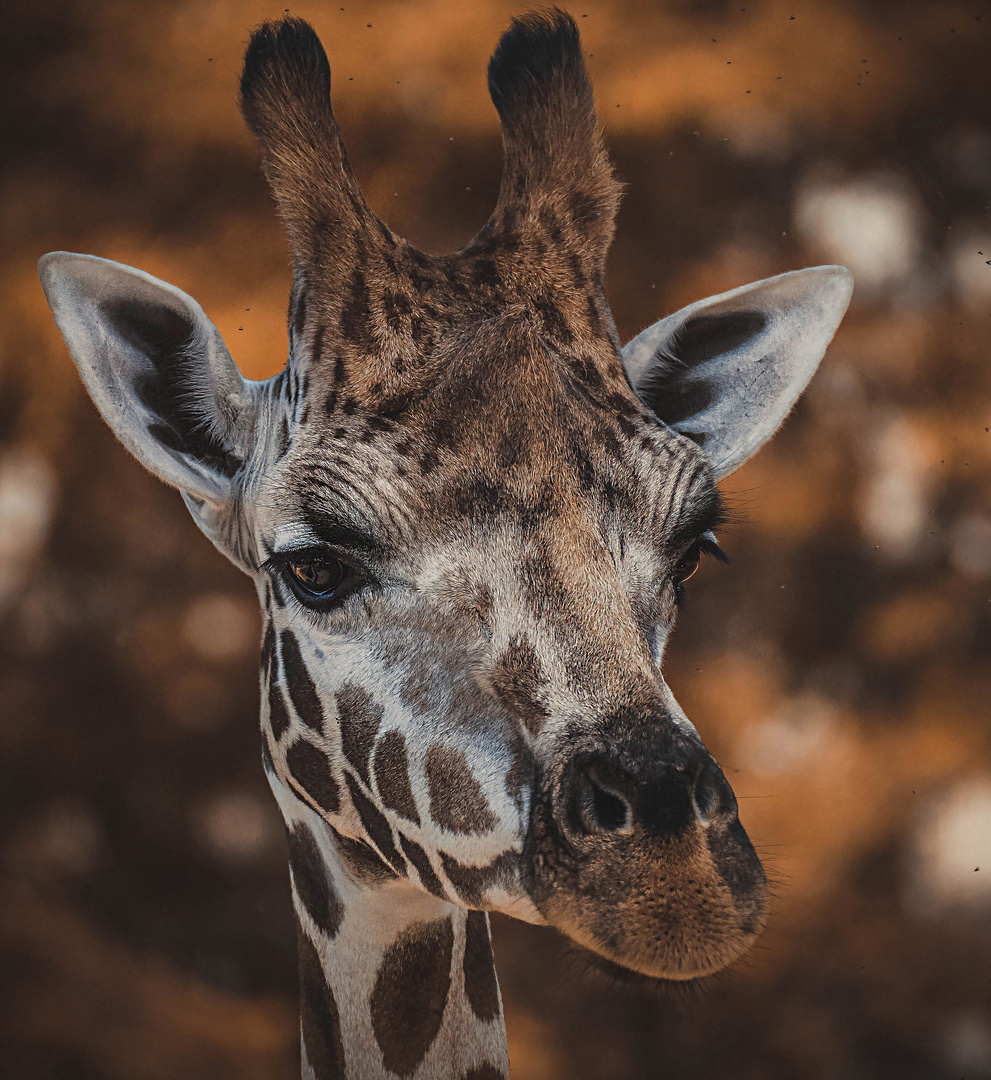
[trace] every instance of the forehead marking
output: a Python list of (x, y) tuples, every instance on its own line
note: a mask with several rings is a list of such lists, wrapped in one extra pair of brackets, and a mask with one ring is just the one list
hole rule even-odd
[(287, 832), (290, 868), (297, 894), (317, 929), (331, 939), (337, 935), (343, 916), (344, 910), (321, 856), (317, 843), (310, 829), (303, 823), (297, 822)]
[(463, 963), (464, 984), (467, 997), (473, 1013), (482, 1021), (494, 1020), (499, 1014), (499, 993), (492, 951), (488, 918), (483, 911), (468, 911), (466, 921), (465, 944)]
[(374, 769), (379, 795), (383, 804), (414, 824), (419, 825), (420, 819), (410, 782), (404, 734), (394, 730), (388, 732), (379, 740), (374, 753)]
[(538, 656), (531, 643), (525, 638), (516, 635), (499, 658), (490, 678), (490, 683), (495, 693), (524, 723), (529, 731), (536, 736), (549, 714), (548, 710), (536, 697), (536, 692), (544, 681)]
[(297, 920), (297, 935), (299, 958), (302, 1039), (308, 1061), (315, 1080), (338, 1080), (345, 1076), (345, 1057), (338, 1008), (333, 992), (327, 983), (317, 951)]
[(413, 924), (387, 949), (377, 975), (370, 1002), (372, 1026), (387, 1069), (403, 1077), (410, 1077), (421, 1063), (440, 1031), (451, 982), (451, 969), (454, 935), (450, 917), (433, 922)]
[(367, 835), (384, 859), (397, 874), (404, 874), (404, 864), (401, 856), (395, 846), (392, 831), (387, 820), (362, 791), (357, 781), (349, 774), (345, 774), (348, 788), (353, 803)]
[(337, 813), (340, 808), (340, 797), (338, 784), (331, 771), (329, 759), (323, 752), (305, 739), (300, 738), (291, 745), (286, 753), (286, 766), (302, 793), (315, 803), (319, 809), (327, 813)]
[(480, 784), (470, 769), (464, 751), (434, 744), (428, 751), (426, 758), (426, 772), (430, 796), (430, 813), (436, 823), (452, 832), (466, 834), (481, 834), (489, 831), (496, 823)]
[(345, 683), (336, 693), (338, 718), (344, 755), (358, 773), (366, 785), (370, 786), (369, 766), (372, 749), (383, 715), (383, 707), (375, 702), (364, 688), (353, 683)]
[(295, 637), (287, 630), (283, 630), (280, 636), (282, 659), (291, 700), (298, 715), (303, 722), (314, 731), (323, 733), (324, 711), (313, 681), (303, 660)]

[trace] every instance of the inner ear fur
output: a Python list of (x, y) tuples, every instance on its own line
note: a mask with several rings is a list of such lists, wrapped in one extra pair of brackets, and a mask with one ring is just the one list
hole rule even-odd
[(718, 477), (729, 474), (756, 452), (777, 430), (813, 375), (848, 306), (852, 292), (852, 274), (842, 266), (825, 266), (787, 273), (696, 302), (647, 328), (622, 349), (623, 363), (633, 390), (663, 423), (699, 443)]
[(54, 251), (39, 262), (41, 280), (56, 321), (92, 399), (118, 438), (148, 469), (168, 483), (201, 500), (223, 504), (230, 496), (233, 479), (244, 465), (257, 395), (238, 370), (216, 328), (193, 299), (173, 286), (133, 268), (92, 256)]

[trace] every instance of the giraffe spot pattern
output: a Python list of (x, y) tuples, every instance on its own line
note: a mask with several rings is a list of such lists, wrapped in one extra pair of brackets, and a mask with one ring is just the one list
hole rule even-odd
[(299, 739), (286, 750), (286, 765), (290, 774), (300, 788), (317, 806), (321, 810), (327, 813), (336, 813), (340, 808), (340, 797), (338, 784), (332, 774), (327, 755), (305, 739)]
[(532, 645), (526, 638), (514, 637), (496, 663), (489, 681), (498, 698), (522, 719), (531, 734), (538, 734), (549, 714), (549, 710), (536, 697), (537, 692), (544, 681), (538, 656)]
[(304, 823), (296, 822), (287, 832), (290, 868), (297, 893), (301, 902), (317, 929), (332, 939), (337, 935), (344, 913), (343, 905), (335, 889), (312, 832)]
[(380, 798), (383, 804), (414, 824), (421, 824), (410, 781), (404, 734), (394, 730), (389, 732), (380, 739), (374, 750), (374, 772)]
[(370, 785), (369, 766), (372, 749), (383, 714), (383, 707), (375, 702), (365, 689), (353, 683), (345, 683), (337, 693), (336, 697), (343, 752), (366, 785)]
[(480, 834), (489, 831), (497, 821), (490, 809), (481, 786), (470, 769), (464, 752), (453, 748), (434, 745), (428, 750), (426, 758), (426, 772), (430, 797), (431, 816), (436, 823), (452, 832), (464, 834)]
[(313, 730), (322, 733), (324, 721), (324, 711), (316, 688), (303, 660), (297, 641), (289, 631), (283, 630), (280, 636), (282, 659), (290, 698), (294, 708), (301, 721)]
[(461, 899), (468, 905), (476, 907), (481, 906), (485, 890), (493, 885), (507, 883), (513, 874), (514, 864), (517, 857), (513, 851), (506, 851), (494, 859), (490, 864), (480, 867), (466, 866), (445, 852), (439, 852), (445, 874)]
[(464, 985), (469, 1004), (474, 1014), (483, 1021), (493, 1020), (499, 1015), (500, 1007), (498, 986), (492, 951), (488, 918), (484, 912), (468, 910), (466, 920), (465, 943), (463, 962)]
[(276, 740), (280, 739), (289, 728), (290, 720), (279, 683), (279, 659), (277, 654), (275, 632), (271, 622), (268, 622), (263, 641), (261, 660), (261, 668), (268, 685), (269, 725)]
[(297, 920), (297, 939), (299, 956), (302, 1042), (315, 1080), (342, 1080), (345, 1076), (345, 1056), (338, 1008), (332, 989), (327, 983), (320, 959), (312, 943)]
[(358, 839), (345, 836), (331, 827), (341, 864), (352, 879), (363, 884), (378, 885), (391, 880), (396, 880), (398, 876), (381, 858), (370, 845)]
[(353, 803), (368, 837), (379, 851), (385, 861), (398, 873), (404, 865), (401, 857), (395, 846), (390, 825), (386, 819), (361, 789), (358, 783), (350, 774), (346, 774), (346, 781)]
[(410, 838), (400, 832), (399, 837), (400, 845), (408, 861), (414, 866), (418, 873), (422, 884), (427, 891), (441, 899), (447, 899), (446, 893), (430, 862), (429, 858), (423, 848)]
[(385, 1067), (402, 1078), (412, 1076), (429, 1050), (440, 1030), (450, 987), (454, 935), (450, 917), (433, 922), (413, 924), (387, 949), (378, 972), (370, 1004), (373, 1031), (382, 1053)]

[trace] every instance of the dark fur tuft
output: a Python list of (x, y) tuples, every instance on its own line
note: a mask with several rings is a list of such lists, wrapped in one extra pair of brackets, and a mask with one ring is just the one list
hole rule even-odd
[(309, 24), (298, 18), (290, 17), (277, 22), (266, 22), (253, 33), (246, 51), (240, 85), (242, 113), (249, 129), (263, 144), (279, 134), (287, 134), (286, 127), (292, 120), (304, 117), (332, 128), (334, 124), (330, 101), (331, 78), (329, 62), (317, 35)]
[(541, 221), (547, 234), (542, 243), (560, 248), (559, 234), (566, 229), (590, 256), (588, 271), (598, 287), (619, 201), (620, 188), (613, 174), (596, 118), (592, 88), (586, 72), (577, 25), (571, 16), (555, 8), (516, 18), (501, 39), (488, 67), (489, 90), (502, 122), (505, 160), (497, 217), (525, 220), (531, 232)]
[(548, 12), (534, 12), (515, 19), (502, 37), (489, 65), (488, 80), (490, 94), (504, 124), (512, 127), (529, 119), (534, 111), (548, 113), (565, 103), (572, 114), (582, 120), (594, 122), (592, 90), (584, 65), (578, 28), (572, 16), (555, 8)]
[[(264, 156), (264, 170), (289, 233), (297, 278), (333, 297), (340, 295), (359, 251), (387, 241), (387, 231), (371, 214), (355, 181), (330, 104), (331, 74), (327, 56), (313, 28), (303, 20), (291, 17), (264, 24), (253, 33), (246, 52), (241, 83), (241, 107), (247, 125), (258, 140)], [(306, 328), (300, 324), (297, 336)]]

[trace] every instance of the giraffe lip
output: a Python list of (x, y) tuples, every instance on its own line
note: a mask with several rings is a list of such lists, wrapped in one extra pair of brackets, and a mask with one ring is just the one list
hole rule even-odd
[(685, 977), (674, 977), (662, 974), (650, 974), (624, 965), (579, 943), (571, 941), (570, 945), (577, 962), (589, 975), (626, 988), (636, 988), (656, 993), (669, 988), (681, 987), (696, 983), (717, 973), (720, 968), (715, 968)]

